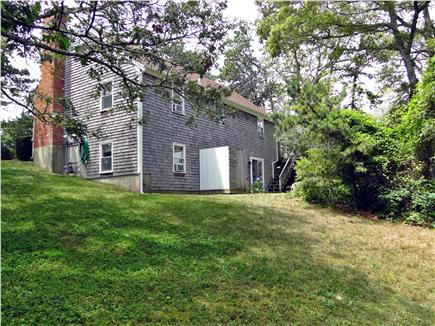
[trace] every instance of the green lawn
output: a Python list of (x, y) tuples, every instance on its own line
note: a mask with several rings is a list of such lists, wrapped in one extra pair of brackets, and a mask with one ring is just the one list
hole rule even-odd
[(72, 177), (49, 175), (25, 163), (3, 161), (2, 166), (2, 320), (5, 325), (102, 324), (237, 324), (354, 325), (433, 325), (435, 319), (434, 296), (435, 265), (434, 258), (435, 234), (432, 230), (369, 220), (307, 205), (282, 194), (222, 195), (210, 196), (163, 194), (142, 195), (123, 191), (113, 187)]

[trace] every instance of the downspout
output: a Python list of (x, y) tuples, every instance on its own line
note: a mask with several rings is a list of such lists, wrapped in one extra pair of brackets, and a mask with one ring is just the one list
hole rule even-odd
[(279, 147), (279, 143), (276, 138), (277, 137), (274, 137), (275, 139), (276, 160), (272, 162), (272, 177), (274, 180), (275, 176), (275, 165), (280, 159)]
[[(139, 98), (137, 101), (137, 116), (138, 120), (137, 135), (137, 143), (138, 141), (137, 152), (138, 156), (137, 159), (139, 179), (139, 192), (144, 194), (143, 187), (143, 132), (143, 99)], [(139, 83), (143, 83), (143, 70), (138, 68), (138, 75)]]

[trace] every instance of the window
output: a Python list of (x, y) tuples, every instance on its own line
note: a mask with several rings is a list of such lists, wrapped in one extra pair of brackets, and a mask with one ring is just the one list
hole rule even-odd
[(186, 153), (185, 145), (181, 144), (178, 144), (174, 143), (173, 146), (173, 172), (176, 173), (185, 173), (186, 171), (186, 159), (185, 161)]
[(218, 113), (215, 118), (215, 121), (219, 124), (223, 124), (221, 125), (225, 124), (226, 117), (227, 117), (225, 113), (221, 112), (223, 113)]
[(100, 173), (111, 173), (113, 170), (113, 153), (112, 149), (113, 145), (111, 141), (106, 142), (100, 143)]
[(183, 114), (183, 115), (185, 114), (184, 103), (184, 98), (180, 95), (172, 90), (172, 111), (176, 113)]
[(264, 119), (260, 118), (257, 117), (257, 133), (259, 137), (264, 138)]
[(112, 81), (110, 81), (102, 84), (101, 99), (100, 105), (100, 109), (101, 111), (105, 111), (111, 108), (112, 106), (113, 99), (112, 94)]
[(225, 107), (221, 105), (216, 105), (215, 104), (214, 109), (216, 113), (214, 120), (219, 124), (225, 124), (225, 119), (226, 121), (227, 115), (225, 109)]

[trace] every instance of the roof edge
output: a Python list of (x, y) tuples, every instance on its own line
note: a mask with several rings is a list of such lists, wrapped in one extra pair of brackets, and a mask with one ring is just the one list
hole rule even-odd
[[(266, 113), (262, 113), (252, 109), (239, 103), (236, 103), (228, 98), (223, 99), (223, 103), (240, 110), (250, 114), (264, 119), (270, 122), (273, 122), (272, 118)], [(135, 62), (133, 63), (143, 69), (144, 72), (148, 74), (157, 78), (164, 78), (164, 74), (160, 73), (157, 71), (137, 61), (133, 61)]]

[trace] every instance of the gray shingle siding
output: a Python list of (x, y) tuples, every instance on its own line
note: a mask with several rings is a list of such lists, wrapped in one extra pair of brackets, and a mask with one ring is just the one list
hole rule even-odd
[[(237, 150), (244, 150), (245, 156), (245, 176), (249, 179), (249, 157), (263, 158), (266, 184), (272, 179), (272, 163), (276, 158), (276, 145), (274, 137), (274, 125), (265, 120), (265, 136), (261, 139), (257, 134), (257, 117), (242, 111), (238, 111), (235, 117), (227, 117), (224, 124), (217, 123), (204, 116), (198, 117), (194, 126), (187, 126), (186, 121), (193, 112), (188, 102), (185, 106), (186, 115), (182, 115), (172, 112), (170, 100), (164, 99), (150, 88), (144, 100), (144, 115), (148, 122), (143, 126), (144, 137), (143, 155), (144, 173), (151, 174), (151, 191), (199, 191), (200, 184), (199, 161), (199, 150), (205, 148), (228, 146)], [(173, 173), (172, 160), (172, 146), (174, 142), (186, 145), (186, 174), (182, 176)], [(147, 76), (147, 80), (151, 83), (152, 77)]]
[[(133, 112), (120, 111), (108, 112), (100, 112), (100, 99), (95, 96), (97, 82), (89, 78), (84, 67), (78, 61), (68, 59), (65, 68), (65, 96), (69, 97), (79, 117), (87, 125), (89, 133), (99, 133), (98, 137), (92, 136), (88, 136), (89, 146), (89, 160), (85, 167), (85, 173), (87, 178), (106, 178), (109, 176), (116, 176), (138, 174), (137, 159), (137, 114)], [(109, 174), (99, 174), (99, 142), (109, 140), (113, 141), (113, 173)], [(106, 79), (113, 79), (113, 104), (118, 105), (124, 102), (120, 88), (120, 81), (112, 75), (108, 74)], [(134, 67), (130, 65), (125, 68), (131, 75), (135, 74)]]
[[(215, 123), (203, 115), (197, 119), (194, 126), (187, 126), (186, 122), (193, 110), (187, 102), (185, 106), (186, 115), (172, 113), (170, 100), (164, 98), (150, 87), (143, 102), (143, 111), (146, 122), (143, 126), (143, 165), (144, 179), (148, 183), (144, 189), (154, 191), (199, 191), (200, 186), (199, 173), (199, 149), (223, 146), (230, 146), (231, 150), (243, 150), (244, 155), (245, 185), (249, 184), (249, 157), (263, 158), (266, 184), (272, 179), (272, 163), (276, 158), (276, 144), (274, 138), (274, 125), (265, 120), (265, 138), (260, 138), (257, 134), (257, 117), (243, 111), (238, 111), (235, 117), (227, 117), (224, 124)], [(96, 82), (87, 76), (85, 67), (73, 60), (67, 60), (65, 72), (65, 95), (70, 98), (79, 116), (87, 125), (90, 132), (102, 132), (101, 137), (89, 136), (89, 146), (90, 150), (89, 161), (82, 172), (87, 178), (105, 178), (112, 176), (133, 175), (138, 173), (138, 143), (137, 112), (116, 111), (100, 113), (100, 99), (94, 97)], [(99, 141), (113, 140), (113, 174), (99, 174)], [(173, 171), (173, 142), (186, 145), (186, 174), (177, 176)], [(113, 77), (114, 87), (114, 104), (121, 104), (123, 100), (119, 91), (119, 80)], [(131, 64), (125, 69), (133, 75), (137, 73)], [(145, 82), (152, 83), (155, 78), (145, 74)]]

